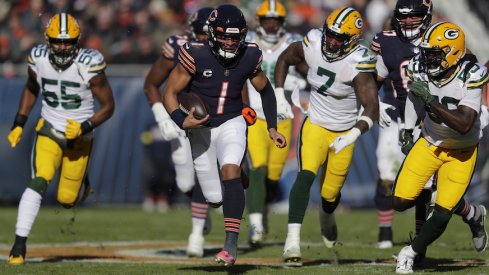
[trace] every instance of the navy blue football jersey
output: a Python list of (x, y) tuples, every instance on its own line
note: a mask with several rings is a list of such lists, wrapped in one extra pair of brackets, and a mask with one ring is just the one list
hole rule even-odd
[(384, 97), (382, 101), (395, 106), (396, 110), (395, 112), (390, 110), (388, 112), (394, 120), (395, 119), (400, 116), (403, 121), (404, 113), (404, 109), (408, 91), (407, 84), (409, 79), (406, 74), (406, 69), (409, 62), (419, 51), (418, 47), (411, 43), (402, 41), (397, 35), (395, 31), (384, 31), (375, 36), (372, 42), (372, 50), (382, 57), (383, 62), (387, 68), (388, 74), (386, 75), (381, 75), (381, 70), (378, 70), (379, 75), (385, 78), (383, 86)]
[(181, 46), (182, 46), (189, 41), (189, 39), (187, 35), (173, 35), (169, 37), (165, 40), (165, 41), (162, 48), (162, 53), (166, 58), (173, 59), (175, 66), (178, 62), (178, 53)]
[(195, 42), (190, 42), (181, 47), (178, 56), (178, 61), (188, 73), (192, 75), (192, 79), (189, 85), (189, 91), (199, 94), (208, 105), (210, 117), (208, 125), (212, 127), (216, 127), (230, 119), (242, 114), (243, 103), (241, 93), (242, 88), (246, 84), (246, 80), (252, 77), (261, 70), (262, 56), (262, 52), (256, 44), (252, 43), (246, 43), (242, 54), (236, 58), (240, 58), (230, 66), (224, 66), (213, 53), (209, 45), (206, 41), (199, 41)]

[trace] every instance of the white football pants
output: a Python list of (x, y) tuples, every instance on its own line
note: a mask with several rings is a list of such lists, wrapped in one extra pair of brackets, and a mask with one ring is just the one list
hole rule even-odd
[(192, 150), (192, 155), (194, 162), (194, 167), (205, 198), (210, 203), (218, 204), (222, 202), (222, 185), (219, 177), (218, 162), (221, 168), (227, 164), (232, 164), (240, 166), (246, 152), (247, 142), (247, 126), (245, 121), (242, 116), (238, 116), (214, 128), (210, 128), (206, 127), (191, 129), (188, 134)]

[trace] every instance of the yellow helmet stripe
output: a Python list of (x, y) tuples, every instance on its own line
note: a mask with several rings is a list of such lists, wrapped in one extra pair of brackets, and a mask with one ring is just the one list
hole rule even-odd
[(332, 24), (339, 28), (341, 23), (346, 19), (349, 14), (355, 11), (353, 8), (345, 8), (344, 10), (339, 13), (337, 17), (333, 22), (335, 22)]
[(444, 22), (439, 22), (441, 23), (437, 23), (433, 25), (427, 30), (425, 35), (424, 38), (425, 38), (423, 42), (428, 43), (429, 45), (430, 36), (431, 36), (433, 32), (436, 27), (442, 24), (444, 24)]

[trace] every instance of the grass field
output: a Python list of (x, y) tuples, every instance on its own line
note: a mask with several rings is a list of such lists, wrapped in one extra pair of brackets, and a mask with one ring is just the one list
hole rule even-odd
[[(337, 216), (340, 244), (333, 249), (327, 249), (321, 242), (317, 211), (309, 211), (305, 219), (302, 234), (302, 251), (305, 266), (298, 268), (284, 267), (281, 262), (282, 249), (286, 234), (287, 215), (270, 214), (270, 232), (266, 243), (262, 248), (253, 250), (247, 245), (248, 223), (243, 220), (237, 264), (231, 268), (219, 267), (213, 260), (213, 255), (220, 250), (224, 237), (222, 215), (212, 211), (213, 227), (211, 234), (206, 237), (206, 250), (204, 259), (189, 259), (184, 256), (187, 236), (190, 231), (190, 209), (175, 210), (164, 214), (143, 212), (138, 208), (110, 208), (97, 209), (80, 207), (74, 210), (66, 210), (60, 207), (42, 208), (28, 242), (27, 263), (22, 266), (7, 266), (6, 261), (14, 235), (17, 208), (0, 208), (0, 259), (5, 262), (0, 264), (0, 274), (205, 274), (210, 273), (235, 274), (393, 274), (396, 266), (391, 254), (397, 253), (408, 239), (409, 232), (414, 230), (414, 213), (396, 214), (394, 226), (395, 248), (383, 250), (374, 248), (377, 236), (376, 215), (375, 211), (341, 211)], [(454, 216), (444, 235), (430, 247), (426, 261), (417, 271), (424, 273), (431, 272), (457, 274), (489, 274), (489, 252), (478, 253), (473, 250), (470, 231), (459, 217)]]

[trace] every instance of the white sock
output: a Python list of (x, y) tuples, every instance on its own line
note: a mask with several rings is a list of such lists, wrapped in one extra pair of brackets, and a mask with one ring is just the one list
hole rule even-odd
[(27, 237), (30, 233), (33, 224), (39, 212), (40, 207), (42, 199), (42, 196), (37, 192), (30, 188), (26, 188), (21, 198), (18, 209), (18, 213), (16, 227), (16, 235), (23, 237)]
[(301, 224), (297, 223), (291, 223), (293, 224), (288, 224), (288, 229), (287, 236), (284, 248), (284, 250), (287, 250), (289, 247), (297, 245), (300, 245), (300, 236)]
[(262, 220), (263, 218), (263, 214), (261, 213), (250, 213), (249, 216), (250, 223), (250, 227), (254, 228), (254, 230), (258, 232), (264, 232)]
[(475, 213), (475, 207), (472, 205), (471, 204), (469, 212), (466, 217), (466, 220), (470, 220), (474, 217)]
[(205, 224), (205, 219), (200, 218), (196, 218), (192, 217), (192, 233), (190, 234), (194, 234), (203, 235), (203, 232)]

